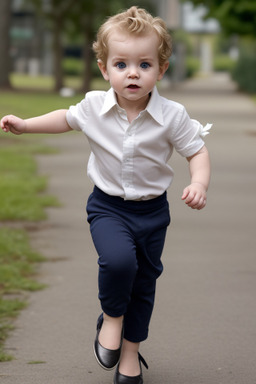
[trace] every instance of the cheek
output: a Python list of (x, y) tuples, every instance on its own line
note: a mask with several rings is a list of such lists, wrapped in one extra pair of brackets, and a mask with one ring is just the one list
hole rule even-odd
[(146, 81), (148, 85), (151, 85), (156, 83), (157, 80), (158, 82), (158, 74), (159, 73), (156, 72), (152, 73), (145, 78), (145, 83)]
[(118, 86), (122, 80), (122, 76), (119, 76), (121, 75), (113, 71), (112, 71), (110, 72), (109, 73), (109, 81), (111, 85)]

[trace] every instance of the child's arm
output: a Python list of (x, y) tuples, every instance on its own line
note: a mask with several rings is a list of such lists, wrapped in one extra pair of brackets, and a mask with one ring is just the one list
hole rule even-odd
[(57, 110), (44, 115), (24, 120), (12, 115), (8, 115), (2, 118), (1, 123), (1, 127), (4, 132), (11, 132), (14, 134), (19, 135), (23, 133), (62, 133), (71, 130), (66, 120), (66, 112), (68, 111), (64, 110)]
[(192, 156), (187, 158), (189, 165), (191, 177), (191, 184), (184, 189), (183, 193), (182, 198), (189, 207), (200, 210), (206, 205), (206, 192), (207, 192), (210, 180), (210, 161), (208, 151), (205, 146), (200, 150), (196, 154)]

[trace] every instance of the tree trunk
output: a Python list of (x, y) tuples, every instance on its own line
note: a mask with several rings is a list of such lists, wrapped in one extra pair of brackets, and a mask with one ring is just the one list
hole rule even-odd
[(54, 64), (54, 68), (55, 88), (54, 86), (55, 91), (59, 91), (63, 86), (63, 72), (62, 65), (63, 53), (61, 37), (62, 33), (62, 25), (61, 21), (56, 20), (53, 31), (53, 50)]
[(82, 87), (81, 91), (85, 93), (91, 90), (91, 83), (93, 75), (92, 74), (92, 65), (94, 57), (90, 43), (89, 45), (86, 38), (85, 41), (83, 48), (83, 59), (84, 65), (82, 83)]
[(10, 46), (9, 32), (10, 28), (11, 10), (11, 0), (1, 0), (0, 3), (0, 88), (11, 88), (9, 77), (10, 69), (10, 54), (9, 56)]

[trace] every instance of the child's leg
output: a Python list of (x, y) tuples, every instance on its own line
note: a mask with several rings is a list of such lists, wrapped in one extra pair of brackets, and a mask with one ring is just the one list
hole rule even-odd
[(119, 348), (120, 346), (120, 341), (123, 324), (123, 316), (119, 317), (111, 317), (104, 313), (103, 316), (104, 320), (102, 326), (99, 336), (99, 340), (100, 344), (106, 348), (111, 350), (115, 350)]
[(130, 232), (119, 217), (119, 208), (116, 213), (114, 208), (92, 195), (89, 200), (87, 205), (88, 219), (94, 244), (98, 254), (99, 274), (98, 278), (99, 288), (99, 297), (104, 314), (104, 319), (99, 336), (99, 341), (102, 346), (108, 349), (117, 349), (120, 345), (120, 336), (123, 323), (123, 316), (127, 310), (127, 307), (130, 301), (133, 284), (136, 274), (138, 268), (136, 256), (136, 247), (132, 236)]
[(164, 244), (166, 232), (166, 226), (151, 233), (146, 233), (146, 236), (141, 235), (137, 240), (137, 250), (138, 270), (133, 285), (133, 289), (130, 302), (124, 318), (124, 328), (125, 330), (124, 337), (132, 342), (140, 342), (148, 338), (148, 329), (154, 305), (155, 295), (156, 281), (162, 272), (163, 268), (161, 261), (161, 256)]
[(149, 226), (145, 222), (144, 233), (140, 232), (137, 238), (137, 250), (138, 270), (134, 281), (132, 294), (128, 309), (124, 317), (124, 328), (125, 332), (124, 336), (128, 338), (124, 339), (119, 367), (119, 371), (122, 375), (131, 376), (135, 376), (140, 375), (140, 366), (138, 358), (139, 342), (145, 340), (148, 335), (148, 328), (154, 305), (156, 280), (162, 272), (161, 256), (164, 244), (166, 233), (166, 229), (169, 222), (169, 213), (164, 210), (159, 214), (162, 219), (162, 224), (159, 228), (155, 227), (154, 233), (149, 228), (152, 224), (152, 220), (148, 220)]
[(100, 215), (91, 222), (91, 233), (98, 255), (99, 272), (98, 277), (99, 293), (99, 297), (103, 311), (109, 318), (117, 318), (123, 316), (130, 301), (132, 289), (138, 266), (137, 267), (136, 251), (134, 242), (128, 230), (123, 225), (121, 221), (109, 216)]
[(123, 342), (121, 357), (119, 367), (119, 371), (122, 375), (131, 376), (137, 376), (141, 373), (140, 371), (140, 367), (138, 357), (139, 348), (140, 344), (138, 343), (134, 343), (127, 341), (129, 340), (124, 339)]
[[(126, 367), (131, 367), (128, 376), (133, 376), (132, 371), (138, 371), (139, 366), (138, 357), (139, 342), (147, 338), (149, 323), (154, 303), (156, 278), (162, 273), (161, 255), (165, 239), (166, 229), (170, 221), (168, 204), (165, 194), (151, 202), (125, 202), (116, 204), (115, 198), (102, 196), (97, 196), (98, 192), (95, 196), (91, 196), (88, 202), (87, 208), (92, 237), (99, 256), (99, 296), (104, 313), (110, 327), (116, 328), (119, 338), (114, 340), (115, 348), (120, 341), (120, 320), (124, 314), (124, 336), (123, 353), (119, 368), (128, 371)], [(104, 332), (100, 332), (100, 340), (104, 347), (103, 340), (107, 335), (106, 327)]]

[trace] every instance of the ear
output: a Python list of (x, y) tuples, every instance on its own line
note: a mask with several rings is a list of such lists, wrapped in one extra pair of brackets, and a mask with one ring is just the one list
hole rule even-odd
[(159, 69), (159, 74), (157, 80), (160, 81), (163, 77), (169, 66), (169, 62), (165, 62)]
[(107, 81), (109, 81), (109, 78), (106, 66), (105, 65), (102, 61), (103, 60), (98, 60), (97, 63), (100, 70), (104, 79)]

